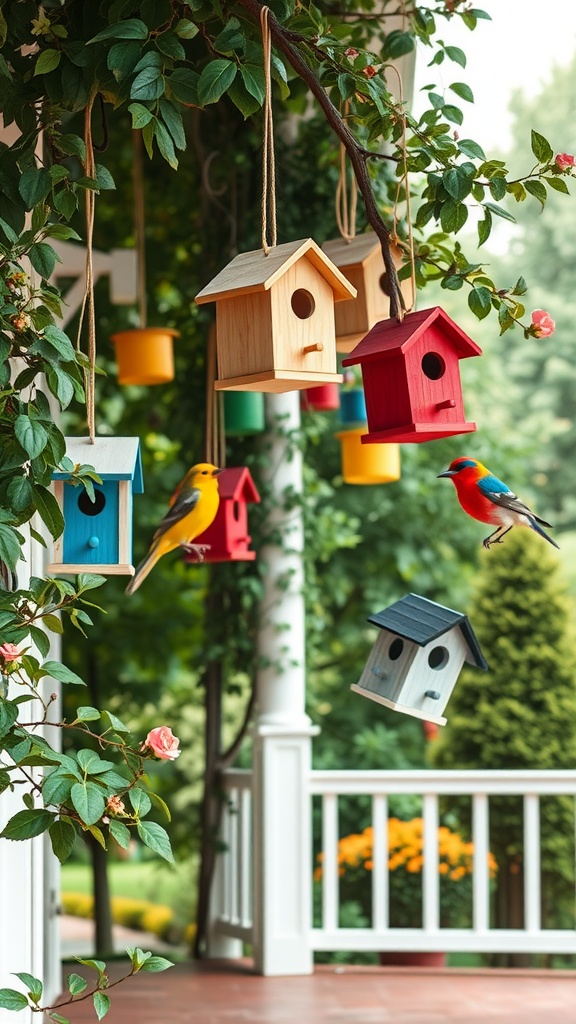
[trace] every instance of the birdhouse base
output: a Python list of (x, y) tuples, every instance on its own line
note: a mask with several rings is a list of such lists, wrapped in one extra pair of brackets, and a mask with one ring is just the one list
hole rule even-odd
[(357, 332), (352, 334), (339, 336), (336, 337), (336, 351), (339, 353), (351, 353), (357, 345), (363, 340), (369, 328), (367, 330), (362, 332)]
[(134, 576), (135, 572), (134, 566), (127, 564), (81, 564), (59, 563), (51, 563), (46, 567), (46, 572), (59, 575), (86, 573), (95, 573), (105, 575), (125, 575)]
[(272, 393), (282, 393), (295, 390), (301, 390), (325, 383), (342, 383), (343, 379), (342, 374), (311, 371), (270, 370), (243, 376), (216, 380), (214, 384), (215, 391), (254, 391)]
[(437, 715), (422, 711), (416, 708), (393, 701), (356, 684), (351, 684), (351, 690), (357, 693), (393, 710), (427, 721), (443, 726), (447, 723), (447, 719), (443, 716)]
[(373, 431), (362, 435), (361, 440), (363, 444), (377, 444), (390, 442), (403, 443), (418, 443), (435, 440), (476, 431), (476, 422), (450, 423), (412, 423), (379, 431)]

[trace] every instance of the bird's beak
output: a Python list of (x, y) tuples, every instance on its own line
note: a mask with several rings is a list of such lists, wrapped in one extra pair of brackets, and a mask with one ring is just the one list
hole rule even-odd
[(454, 471), (449, 469), (437, 475), (437, 478), (450, 477), (454, 476)]
[(213, 477), (218, 475), (222, 473), (224, 470), (220, 468), (215, 468), (213, 471), (212, 475)]

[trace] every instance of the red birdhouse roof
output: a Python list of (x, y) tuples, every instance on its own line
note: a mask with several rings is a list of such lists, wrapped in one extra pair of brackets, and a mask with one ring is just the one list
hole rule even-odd
[(234, 500), (242, 500), (247, 503), (260, 503), (260, 496), (255, 486), (249, 470), (245, 467), (235, 467), (222, 470), (218, 477), (218, 486), (221, 499)]
[(392, 319), (383, 320), (375, 325), (347, 358), (342, 361), (343, 367), (371, 361), (394, 354), (400, 350), (404, 355), (423, 333), (432, 327), (442, 332), (453, 345), (459, 358), (482, 354), (480, 347), (466, 335), (450, 317), (439, 307), (407, 313), (402, 322)]

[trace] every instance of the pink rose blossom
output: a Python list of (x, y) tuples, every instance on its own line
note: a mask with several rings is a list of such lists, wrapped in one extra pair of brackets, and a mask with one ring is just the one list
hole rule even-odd
[(555, 160), (556, 165), (560, 171), (565, 171), (575, 166), (576, 162), (575, 156), (570, 154), (565, 153), (561, 153), (556, 155)]
[(170, 727), (165, 726), (161, 726), (153, 729), (149, 732), (144, 742), (144, 746), (149, 748), (158, 758), (163, 759), (173, 760), (178, 757), (181, 752), (178, 748), (180, 742), (178, 738), (174, 736)]
[(555, 322), (547, 311), (541, 310), (534, 310), (531, 315), (532, 319), (532, 326), (534, 329), (534, 333), (537, 338), (549, 337), (555, 332)]
[(15, 644), (10, 643), (6, 643), (0, 646), (0, 654), (3, 658), (5, 662), (11, 662), (19, 660), (22, 656), (21, 652)]

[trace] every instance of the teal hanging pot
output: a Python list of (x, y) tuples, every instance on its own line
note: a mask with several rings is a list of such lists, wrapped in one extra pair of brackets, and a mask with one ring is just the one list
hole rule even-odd
[(363, 388), (359, 387), (358, 388), (344, 389), (340, 391), (340, 419), (343, 424), (362, 424), (366, 423), (366, 405), (364, 392)]
[(224, 399), (224, 416), (225, 434), (229, 437), (238, 437), (256, 434), (263, 431), (265, 427), (264, 394), (260, 392), (225, 391), (223, 395)]

